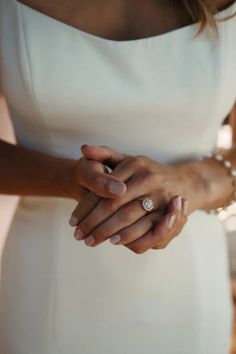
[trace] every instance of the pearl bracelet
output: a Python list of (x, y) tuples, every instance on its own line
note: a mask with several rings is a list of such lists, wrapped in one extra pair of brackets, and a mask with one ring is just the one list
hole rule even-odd
[(204, 158), (213, 158), (218, 161), (222, 163), (224, 167), (228, 170), (229, 173), (232, 177), (232, 185), (234, 186), (235, 190), (233, 191), (231, 200), (229, 205), (228, 205), (221, 207), (208, 211), (206, 212), (209, 214), (217, 214), (221, 212), (222, 211), (226, 211), (228, 207), (236, 203), (236, 169), (234, 169), (233, 170), (231, 161), (224, 159), (223, 155), (219, 153), (215, 152), (200, 158), (201, 161)]

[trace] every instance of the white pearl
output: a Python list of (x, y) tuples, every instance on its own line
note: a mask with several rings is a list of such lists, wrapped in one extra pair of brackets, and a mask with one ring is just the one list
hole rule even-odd
[(215, 157), (216, 160), (221, 161), (223, 160), (223, 156), (220, 154), (216, 154)]
[(236, 175), (236, 169), (232, 169), (234, 170), (231, 170), (231, 175), (235, 177)]
[(233, 165), (232, 164), (230, 161), (226, 160), (224, 162), (224, 166), (228, 168), (229, 168)]

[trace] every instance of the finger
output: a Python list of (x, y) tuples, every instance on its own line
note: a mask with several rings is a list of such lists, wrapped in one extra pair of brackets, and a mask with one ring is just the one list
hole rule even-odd
[(122, 230), (111, 237), (109, 239), (112, 244), (119, 245), (125, 245), (139, 238), (149, 231), (150, 230), (154, 228), (156, 224), (160, 221), (163, 215), (163, 210), (157, 210), (141, 218), (136, 222), (123, 229)]
[(79, 224), (75, 230), (74, 235), (77, 240), (85, 239), (92, 235), (94, 245), (97, 245), (102, 242), (106, 240), (108, 237), (124, 228), (133, 223), (137, 220), (144, 215), (145, 212), (142, 208), (139, 201), (133, 199), (131, 202), (124, 205), (104, 221), (100, 223), (95, 227), (94, 226), (97, 220), (93, 218), (94, 211), (86, 218)]
[(114, 167), (126, 158), (128, 155), (124, 154), (105, 146), (94, 146), (86, 145), (86, 144), (81, 146), (81, 151), (84, 156), (88, 159), (89, 159), (102, 162), (113, 168)]
[[(69, 223), (71, 226), (75, 226), (94, 209), (97, 205), (101, 198), (93, 193), (89, 193), (86, 197), (87, 198), (81, 198), (79, 203), (75, 209), (73, 210)], [(127, 159), (123, 161), (109, 174), (124, 182), (125, 182), (131, 177), (133, 173), (134, 163)]]
[(77, 205), (73, 211), (69, 220), (69, 224), (72, 226), (75, 226), (89, 214), (99, 202), (101, 199), (101, 197), (100, 197), (95, 194), (91, 192), (88, 192), (84, 197), (80, 199)]
[[(146, 194), (146, 187), (140, 183), (140, 178), (135, 178), (127, 182), (127, 192), (123, 198), (117, 198), (116, 200), (108, 199), (102, 199), (98, 204), (92, 211), (85, 219), (81, 221), (77, 227), (79, 235), (83, 234), (85, 239), (85, 237), (93, 232), (93, 230), (110, 218), (113, 215), (121, 208), (138, 198), (142, 195)], [(138, 210), (142, 212), (141, 216), (143, 216), (145, 213), (141, 206), (141, 201), (137, 202)], [(154, 204), (154, 208), (156, 208), (159, 201), (153, 200)], [(123, 217), (120, 213), (118, 217)], [(75, 229), (75, 237), (77, 233)], [(131, 211), (128, 212), (131, 213)]]
[(114, 198), (118, 196), (123, 196), (126, 192), (126, 184), (118, 179), (117, 177), (111, 175), (104, 172), (104, 167), (101, 163), (93, 161), (86, 161), (86, 165), (80, 170), (84, 171), (79, 176), (81, 186), (88, 189), (96, 194), (101, 197), (108, 198)]
[[(132, 177), (139, 166), (140, 161), (139, 158), (133, 157), (129, 157), (120, 162), (120, 164), (115, 167), (111, 173), (111, 175), (116, 177), (124, 182), (126, 182)], [(140, 179), (140, 184), (142, 181), (140, 177)]]
[(125, 245), (127, 247), (136, 253), (141, 254), (145, 252), (150, 248), (157, 249), (162, 249), (166, 247), (172, 239), (180, 233), (187, 219), (183, 212), (183, 199), (179, 196), (174, 196), (168, 204), (167, 211), (161, 220), (155, 227), (155, 228), (149, 231), (137, 240)]
[[(179, 235), (183, 228), (187, 220), (187, 215), (184, 213), (186, 212), (185, 208), (187, 204), (187, 203), (186, 199), (179, 196), (173, 198), (170, 202), (168, 210), (169, 215), (170, 215), (167, 221), (168, 230), (163, 239), (158, 234), (158, 229), (157, 227), (154, 231), (157, 242), (153, 248), (156, 249), (161, 249), (166, 247), (171, 241), (175, 237)], [(164, 230), (163, 235), (165, 232)], [(169, 230), (169, 235), (168, 233)]]
[(84, 241), (86, 245), (91, 246), (96, 246), (108, 239), (111, 236), (118, 233), (125, 228), (130, 225), (134, 224), (138, 220), (144, 216), (146, 212), (144, 210), (141, 206), (139, 200), (135, 200), (125, 205), (120, 209), (113, 215), (100, 225), (92, 231), (92, 233), (86, 237)]

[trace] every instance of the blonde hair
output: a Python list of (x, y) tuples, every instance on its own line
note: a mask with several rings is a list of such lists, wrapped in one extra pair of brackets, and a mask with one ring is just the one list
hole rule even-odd
[[(218, 11), (217, 5), (213, 5), (208, 2), (210, 1), (204, 0), (181, 0), (181, 1), (191, 18), (194, 23), (196, 22), (200, 22), (198, 31), (196, 35), (198, 35), (209, 25), (217, 34), (217, 22), (222, 20), (216, 20), (214, 16)], [(232, 14), (232, 15), (225, 18), (223, 20), (226, 20), (231, 18), (236, 15), (236, 13)], [(231, 3), (232, 5), (235, 1)]]

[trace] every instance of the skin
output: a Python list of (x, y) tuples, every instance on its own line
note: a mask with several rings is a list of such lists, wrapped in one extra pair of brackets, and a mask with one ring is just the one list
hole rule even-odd
[[(112, 173), (127, 184), (127, 191), (125, 196), (111, 200), (98, 198), (90, 192), (83, 198), (73, 212), (70, 221), (71, 226), (77, 225), (74, 235), (77, 240), (84, 240), (86, 245), (95, 247), (108, 239), (117, 241), (119, 235), (118, 245), (124, 245), (134, 252), (140, 254), (150, 249), (161, 249), (166, 247), (175, 236), (179, 235), (187, 221), (187, 217), (194, 211), (199, 209), (208, 210), (228, 204), (232, 198), (234, 187), (232, 183), (232, 178), (224, 166), (213, 158), (207, 158), (200, 161), (195, 161), (187, 163), (171, 164), (161, 164), (144, 156), (129, 156), (113, 150), (107, 147), (94, 147), (86, 145), (81, 148), (86, 159), (101, 161), (113, 169)], [(142, 208), (138, 199), (143, 196), (149, 196), (154, 201), (154, 211), (148, 214)], [(236, 166), (236, 148), (220, 152)]]
[[(142, 253), (151, 248), (158, 249), (164, 248), (173, 238), (179, 234), (187, 220), (188, 215), (196, 209), (208, 210), (225, 204), (231, 199), (233, 190), (230, 177), (225, 169), (218, 162), (211, 159), (189, 163), (169, 166), (160, 164), (144, 156), (125, 156), (120, 152), (116, 152), (109, 148), (89, 147), (82, 147), (83, 158), (78, 160), (59, 158), (18, 146), (13, 146), (0, 140), (0, 162), (1, 166), (0, 183), (0, 192), (5, 194), (61, 196), (75, 199), (81, 202), (74, 212), (71, 222), (75, 224), (75, 216), (81, 220), (79, 227), (88, 245), (97, 245), (118, 232), (122, 237), (121, 243), (136, 253)], [(168, 1), (100, 0), (66, 1), (24, 0), (23, 3), (45, 14), (74, 27), (104, 38), (115, 40), (125, 40), (149, 37), (159, 35), (187, 25), (191, 23), (190, 19), (183, 7), (176, 1)], [(149, 195), (158, 205), (158, 210), (147, 215), (142, 215), (143, 210), (137, 202), (137, 190), (141, 191), (143, 195)], [(225, 156), (236, 166), (236, 152), (234, 148), (225, 152)], [(220, 10), (228, 6), (232, 1), (221, 1), (216, 3)], [(115, 194), (110, 192), (109, 187), (112, 182), (116, 182)], [(112, 168), (112, 172), (109, 176), (104, 166), (105, 162)], [(96, 242), (91, 244), (91, 231)], [(129, 182), (123, 177), (129, 175)], [(91, 213), (97, 217), (91, 217)], [(187, 201), (189, 208), (187, 212)], [(172, 224), (170, 228), (170, 219)]]
[[(84, 31), (98, 36), (104, 38), (118, 41), (149, 37), (159, 35), (183, 27), (192, 23), (191, 19), (183, 6), (181, 6), (179, 0), (108, 0), (52, 0), (48, 1), (44, 0), (19, 0), (23, 3), (47, 15), (67, 24)], [(218, 10), (222, 10), (232, 3), (232, 0), (207, 0), (215, 6), (217, 6)]]
[[(92, 191), (101, 197), (112, 198), (123, 195), (126, 191), (126, 185), (115, 177), (108, 175), (105, 166), (101, 163), (94, 161), (89, 161), (85, 158), (81, 158), (77, 160), (73, 159), (56, 157), (51, 155), (29, 149), (22, 146), (14, 145), (0, 139), (0, 194), (5, 194), (27, 196), (51, 196), (71, 198), (77, 200), (83, 197), (88, 191)], [(6, 100), (0, 90), (0, 120), (3, 115), (6, 122), (10, 118)]]
[[(68, 1), (60, 0), (48, 2), (44, 0), (23, 0), (21, 2), (34, 8), (41, 12), (72, 26), (103, 38), (115, 40), (122, 40), (143, 38), (167, 32), (190, 23), (191, 21), (183, 8), (180, 8), (176, 1), (171, 0), (167, 1), (157, 1), (150, 0), (146, 1), (128, 0), (72, 0)], [(165, 20), (159, 21), (164, 18)]]

